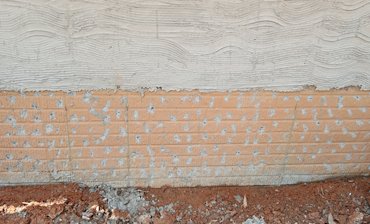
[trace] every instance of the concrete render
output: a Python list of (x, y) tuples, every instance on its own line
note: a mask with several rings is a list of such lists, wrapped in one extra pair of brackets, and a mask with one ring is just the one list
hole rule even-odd
[(38, 0), (0, 0), (0, 90), (73, 90), (110, 89), (139, 90), (143, 88), (170, 90), (246, 90), (256, 88), (290, 91), (300, 89), (308, 85), (315, 86), (320, 90), (350, 86), (358, 86), (365, 90), (370, 89), (370, 0), (355, 1), (351, 0), (334, 1), (310, 0), (285, 1), (281, 0), (268, 1), (260, 0), (217, 0), (205, 1), (191, 0), (151, 1), (129, 0), (118, 1), (112, 0), (77, 1), (63, 0), (54, 1)]

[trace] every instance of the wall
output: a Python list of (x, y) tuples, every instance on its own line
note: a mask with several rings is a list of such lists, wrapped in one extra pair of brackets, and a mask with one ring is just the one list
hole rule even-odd
[(370, 169), (370, 115), (369, 111), (370, 101), (369, 92), (350, 89), (323, 92), (311, 90), (296, 92), (284, 93), (257, 91), (222, 93), (218, 92), (202, 93), (197, 91), (165, 92), (148, 92), (143, 95), (139, 93), (120, 91), (40, 92), (19, 93), (6, 91), (0, 94), (0, 117), (2, 118), (0, 138), (0, 184), (43, 183), (66, 181), (76, 181), (92, 185), (104, 182), (117, 186), (161, 186), (166, 184), (177, 186), (240, 184), (283, 184), (322, 179), (334, 176), (368, 174)]
[(31, 0), (0, 0), (0, 185), (28, 183), (26, 184), (72, 181), (94, 184), (103, 182), (119, 186), (135, 186), (243, 184), (285, 184), (345, 175), (369, 175), (370, 101), (370, 0), (206, 0), (148, 0)]
[(151, 1), (129, 0), (120, 1), (112, 0), (105, 1), (101, 0), (78, 1), (62, 0), (55, 1), (41, 0), (0, 0), (0, 7), (0, 89), (15, 90), (66, 90), (118, 88), (129, 90), (160, 87), (166, 90), (191, 89), (208, 90), (238, 90), (259, 87), (266, 89), (285, 90), (297, 90), (306, 85), (312, 85), (322, 90), (351, 86), (360, 86), (364, 89), (370, 89), (370, 0), (295, 0), (291, 1), (279, 0), (211, 0), (207, 1), (191, 0)]

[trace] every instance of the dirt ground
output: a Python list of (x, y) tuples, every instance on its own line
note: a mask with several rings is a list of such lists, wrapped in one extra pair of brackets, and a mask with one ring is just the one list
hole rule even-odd
[(370, 223), (370, 177), (355, 177), (353, 178), (335, 179), (319, 182), (285, 186), (260, 186), (238, 187), (225, 186), (211, 187), (177, 188), (166, 187), (158, 188), (114, 188), (104, 185), (90, 188), (76, 184), (62, 184), (35, 186), (0, 187), (0, 223), (122, 223), (231, 223), (252, 224), (275, 223)]

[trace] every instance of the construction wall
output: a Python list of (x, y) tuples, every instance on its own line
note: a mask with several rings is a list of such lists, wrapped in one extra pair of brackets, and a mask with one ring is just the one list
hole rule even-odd
[(0, 185), (75, 181), (89, 184), (106, 183), (118, 186), (161, 186), (167, 184), (175, 186), (241, 184), (285, 184), (345, 175), (368, 175), (370, 171), (370, 0), (203, 0), (57, 0), (0, 0)]
[(364, 89), (370, 89), (370, 0), (182, 0), (59, 0), (55, 1), (43, 0), (0, 0), (0, 74), (1, 78), (0, 89), (15, 90), (51, 90), (114, 89), (134, 90), (159, 87), (166, 90), (245, 90), (257, 87), (290, 91), (302, 89), (303, 85), (313, 85), (322, 90), (327, 90), (334, 87), (360, 86)]
[(3, 92), (0, 96), (0, 115), (2, 119), (0, 138), (0, 161), (1, 184), (38, 183), (65, 181), (76, 181), (93, 185), (102, 182), (118, 186), (161, 186), (166, 184), (176, 186), (214, 185), (233, 184), (283, 184), (315, 180), (336, 176), (368, 174), (370, 169), (370, 112), (370, 93), (356, 89), (323, 92), (311, 90), (287, 93), (256, 91), (223, 93), (219, 92), (201, 93), (197, 91), (163, 92), (148, 92), (144, 94), (121, 91), (53, 92)]

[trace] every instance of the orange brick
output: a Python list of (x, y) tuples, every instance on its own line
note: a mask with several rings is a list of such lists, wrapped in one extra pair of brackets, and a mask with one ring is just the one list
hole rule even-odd
[[(40, 183), (64, 181), (76, 181), (88, 184), (108, 183), (117, 186), (161, 186), (167, 184), (182, 186), (225, 184), (280, 184), (314, 180), (335, 176), (368, 174), (370, 161), (370, 96), (368, 92), (351, 88), (342, 90), (324, 91), (316, 91), (312, 89), (296, 92), (247, 91), (222, 92), (174, 91), (166, 92), (162, 91), (138, 93), (123, 91), (109, 91), (105, 90), (69, 92), (0, 92), (0, 184)], [(36, 181), (33, 175), (39, 176)]]

